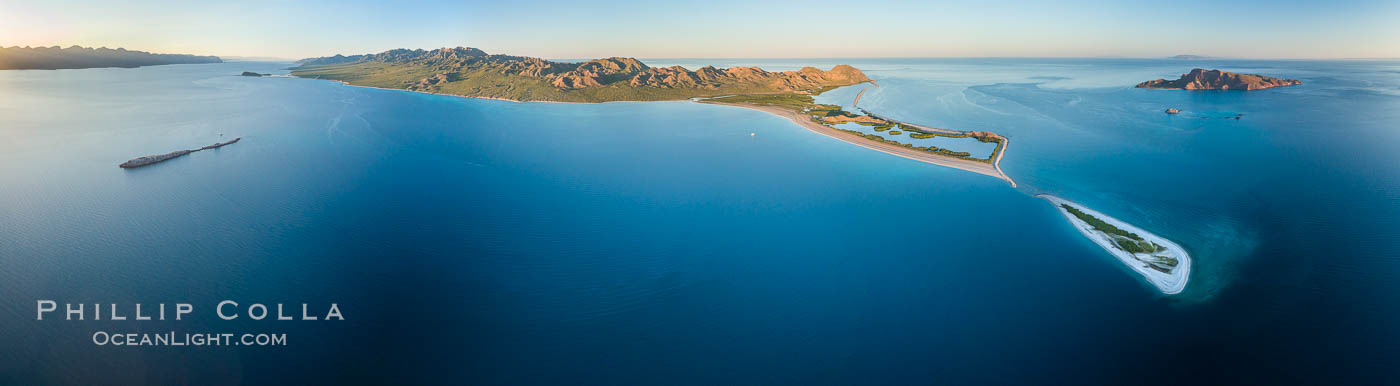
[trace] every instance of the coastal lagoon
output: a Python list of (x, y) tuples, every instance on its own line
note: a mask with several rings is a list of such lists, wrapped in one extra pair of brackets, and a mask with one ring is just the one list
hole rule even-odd
[[(986, 176), (894, 157), (809, 132), (785, 119), (748, 109), (683, 102), (576, 104), (503, 102), (354, 87), (308, 79), (238, 77), (239, 72), (284, 73), (288, 63), (241, 62), (120, 69), (0, 72), (0, 294), (0, 383), (102, 382), (419, 382), (660, 384), (1055, 383), (1371, 383), (1395, 370), (1400, 340), (1391, 327), (1400, 313), (1400, 258), (1388, 246), (1400, 233), (1400, 63), (1372, 61), (1209, 61), (1082, 59), (646, 60), (650, 66), (757, 65), (772, 70), (851, 63), (880, 83), (834, 90), (817, 101), (837, 104), (867, 86), (859, 107), (892, 119), (954, 130), (992, 130), (1013, 140), (1001, 165), (1020, 188)], [(36, 299), (64, 302), (189, 302), (206, 308), (223, 299), (340, 305), (344, 322), (223, 321), (206, 314), (183, 322), (35, 322)], [(1074, 229), (1039, 193), (1061, 196), (1176, 242), (1192, 255), (1192, 277), (1183, 294), (1164, 296)], [(97, 347), (89, 339), (98, 330), (269, 332), (288, 333), (287, 347)], [(1138, 81), (1174, 77), (1197, 67), (1289, 77), (1304, 85), (1244, 93), (1132, 89)], [(240, 143), (129, 171), (116, 166), (133, 157), (207, 145), (232, 136)]]
[[(996, 147), (996, 142), (983, 142), (971, 137), (957, 138), (938, 136), (927, 138), (914, 138), (909, 135), (919, 133), (917, 132), (900, 130), (898, 126), (884, 131), (877, 131), (874, 126), (864, 125), (857, 123), (844, 123), (830, 125), (839, 129), (859, 132), (865, 134), (878, 135), (885, 139), (919, 147), (927, 147), (932, 146), (946, 149), (956, 152), (968, 152), (972, 158), (989, 159)], [(892, 131), (900, 134), (893, 134)]]

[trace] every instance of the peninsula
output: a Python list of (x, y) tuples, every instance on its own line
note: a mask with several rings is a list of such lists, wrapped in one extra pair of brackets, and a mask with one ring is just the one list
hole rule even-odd
[(1079, 232), (1115, 257), (1128, 267), (1142, 276), (1164, 294), (1176, 294), (1183, 291), (1188, 281), (1191, 267), (1190, 257), (1183, 248), (1171, 241), (1111, 217), (1083, 206), (1052, 195), (1041, 194), (1037, 196), (1053, 204)]
[(1162, 89), (1209, 90), (1241, 90), (1248, 91), (1303, 84), (1301, 81), (1288, 79), (1275, 78), (1261, 75), (1230, 73), (1218, 70), (1206, 70), (1197, 68), (1175, 80), (1161, 79), (1139, 83), (1135, 88)]
[[(783, 117), (811, 131), (853, 144), (900, 157), (981, 174), (1004, 180), (1013, 187), (1017, 186), (1015, 182), (999, 168), (1009, 141), (1006, 137), (987, 131), (957, 131), (911, 124), (890, 119), (873, 114), (861, 109), (861, 114), (851, 113), (836, 105), (816, 104), (809, 94), (767, 94), (763, 95), (741, 95), (710, 98), (697, 98), (696, 102), (733, 106), (754, 109)], [(918, 146), (893, 139), (907, 132), (910, 138), (921, 139), (937, 137), (962, 138), (984, 142), (997, 143), (987, 158), (977, 158), (966, 152), (960, 152), (934, 146)], [(891, 138), (878, 134), (871, 134), (835, 127), (844, 123), (853, 123), (872, 127), (874, 131), (887, 133)]]
[[(634, 58), (615, 57), (575, 63), (558, 62), (529, 57), (489, 54), (474, 48), (459, 47), (430, 50), (397, 49), (374, 54), (303, 59), (291, 71), (290, 76), (340, 81), (348, 85), (405, 90), (468, 97), (528, 102), (579, 102), (692, 100), (696, 102), (749, 108), (784, 117), (809, 130), (853, 144), (898, 156), (1004, 179), (1014, 187), (1016, 183), (998, 168), (1010, 140), (991, 132), (938, 129), (891, 120), (861, 110), (859, 114), (843, 110), (840, 106), (816, 104), (811, 96), (839, 87), (873, 81), (858, 69), (842, 64), (828, 70), (806, 67), (793, 71), (772, 72), (754, 67), (716, 68), (708, 65), (693, 71), (680, 66), (651, 67)], [(995, 149), (985, 158), (934, 146), (917, 146), (879, 136), (835, 127), (846, 122), (875, 127), (874, 131), (895, 135), (907, 134), (912, 138), (949, 137), (996, 143)]]
[(128, 169), (146, 166), (166, 161), (192, 153), (205, 150), (215, 149), (238, 142), (242, 139), (239, 137), (226, 142), (218, 143), (202, 147), (197, 149), (181, 150), (165, 154), (144, 156), (129, 160), (119, 165), (120, 168)]
[(182, 64), (221, 63), (221, 59), (214, 56), (201, 56), (178, 54), (155, 54), (147, 52), (127, 50), (122, 48), (113, 49), (105, 48), (87, 48), (74, 45), (68, 48), (52, 47), (0, 47), (0, 70), (23, 69), (76, 69), (109, 67), (130, 68), (155, 65)]

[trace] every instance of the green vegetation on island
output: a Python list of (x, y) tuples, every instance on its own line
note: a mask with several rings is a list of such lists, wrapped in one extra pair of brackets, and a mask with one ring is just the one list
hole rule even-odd
[(1145, 279), (1163, 293), (1168, 295), (1182, 293), (1190, 277), (1192, 261), (1186, 250), (1172, 241), (1105, 214), (1048, 194), (1035, 195), (1050, 202), (1078, 232)]
[[(1130, 253), (1157, 253), (1166, 249), (1155, 243), (1145, 240), (1137, 234), (1126, 231), (1066, 204), (1060, 204), (1066, 211), (1088, 224), (1096, 230), (1104, 233), (1110, 236), (1117, 247)], [(1156, 255), (1163, 264), (1170, 266), (1175, 266), (1177, 260)]]
[[(1004, 144), (1000, 136), (986, 132), (953, 132), (933, 131), (867, 114), (855, 114), (844, 110), (841, 106), (815, 103), (812, 96), (820, 93), (797, 94), (797, 93), (783, 94), (734, 95), (704, 99), (708, 102), (748, 104), (779, 107), (808, 115), (813, 122), (869, 140), (928, 152), (949, 157), (987, 163), (992, 163)], [(994, 142), (998, 145), (987, 158), (975, 158), (968, 152), (955, 151), (934, 146), (918, 146), (888, 139), (880, 135), (863, 133), (859, 131), (843, 129), (832, 126), (836, 123), (855, 123), (872, 127), (874, 131), (897, 136), (907, 134), (910, 138), (923, 139), (942, 136), (952, 138), (974, 138), (983, 142)]]
[(1167, 256), (1157, 255), (1153, 255), (1155, 262), (1168, 266), (1175, 266), (1179, 264), (1179, 260), (1173, 257)]
[(734, 95), (711, 98), (705, 100), (726, 103), (736, 103), (773, 106), (781, 107), (792, 110), (801, 110), (806, 108), (811, 112), (815, 113), (819, 111), (825, 113), (832, 111), (840, 111), (840, 106), (824, 105), (815, 105), (812, 95), (791, 93), (778, 94)]
[(122, 48), (110, 49), (105, 47), (97, 48), (87, 48), (74, 45), (66, 48), (57, 47), (0, 47), (0, 70), (19, 69), (76, 69), (109, 67), (130, 68), (155, 65), (178, 64), (222, 63), (221, 59), (214, 56), (202, 56), (178, 54), (156, 54), (140, 51), (127, 50)]
[[(839, 65), (825, 71), (810, 67), (794, 71), (772, 72), (753, 67), (735, 67), (723, 69), (708, 66), (692, 71), (679, 66), (665, 67), (650, 67), (633, 58), (614, 57), (577, 63), (558, 62), (528, 57), (488, 54), (478, 49), (458, 47), (432, 50), (396, 49), (377, 54), (327, 57), (302, 60), (291, 72), (293, 76), (344, 81), (348, 84), (465, 96), (524, 101), (595, 102), (675, 100), (742, 94), (783, 94), (800, 95), (823, 92), (832, 88), (870, 81), (861, 71), (847, 65)], [(771, 103), (788, 103), (792, 101), (775, 100)]]

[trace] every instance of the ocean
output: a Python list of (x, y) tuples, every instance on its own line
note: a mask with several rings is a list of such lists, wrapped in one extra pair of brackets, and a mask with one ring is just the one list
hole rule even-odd
[[(310, 79), (239, 77), (242, 71), (285, 73), (289, 63), (250, 62), (115, 69), (0, 72), (0, 384), (102, 383), (757, 384), (1059, 384), (1384, 383), (1400, 361), (1400, 256), (1387, 247), (1400, 233), (1400, 62), (1096, 59), (664, 59), (648, 65), (756, 65), (773, 70), (853, 64), (879, 83), (832, 90), (817, 100), (848, 106), (863, 87), (862, 109), (923, 126), (998, 132), (1012, 139), (1001, 168), (1019, 184), (879, 153), (807, 131), (785, 119), (748, 109), (683, 102), (576, 104), (503, 102), (354, 87)], [(1056, 194), (1172, 240), (1191, 253), (1194, 269), (1185, 293), (1165, 297), (1076, 231), (1038, 193)], [(1136, 82), (1176, 76), (1198, 67), (1299, 79), (1304, 85), (1249, 92), (1196, 92), (1134, 89)], [(91, 304), (192, 304), (196, 311), (182, 321), (35, 320), (38, 300)], [(125, 347), (93, 343), (96, 333), (285, 333), (286, 346)], [(307, 308), (320, 317), (335, 302), (345, 320), (221, 320), (213, 310), (223, 300)], [(235, 137), (243, 141), (145, 168), (118, 169), (129, 158), (203, 146)]]

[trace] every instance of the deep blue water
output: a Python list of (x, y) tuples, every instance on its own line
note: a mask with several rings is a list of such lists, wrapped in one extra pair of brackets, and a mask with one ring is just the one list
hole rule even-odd
[[(321, 80), (234, 77), (241, 71), (280, 72), (287, 64), (254, 62), (119, 69), (0, 71), (0, 383), (247, 383), (286, 382), (535, 384), (915, 384), (1382, 383), (1400, 364), (1400, 258), (1389, 245), (1400, 232), (1400, 62), (1208, 61), (1085, 59), (884, 59), (880, 60), (650, 60), (649, 65), (760, 65), (773, 70), (849, 62), (879, 81), (859, 105), (882, 115), (929, 126), (995, 131), (1013, 138), (1002, 168), (1022, 185), (889, 156), (808, 132), (784, 119), (745, 109), (680, 102), (583, 104), (512, 103), (349, 87)], [(1052, 207), (1029, 194), (1057, 194), (1175, 240), (1193, 254), (1196, 269), (1185, 294), (1165, 298), (1072, 229)], [(89, 340), (94, 331), (286, 332), (286, 347), (98, 347)], [(194, 303), (194, 319), (177, 322), (33, 320), (38, 298), (77, 303)], [(1196, 66), (1301, 79), (1305, 85), (1254, 92), (1192, 92), (1132, 89), (1138, 81), (1175, 76)], [(246, 303), (310, 303), (313, 314), (336, 302), (345, 321), (219, 321), (210, 308), (224, 298)], [(209, 144), (235, 135), (243, 142), (141, 169), (117, 169), (128, 158)], [(859, 90), (850, 87), (822, 97), (839, 104)]]

